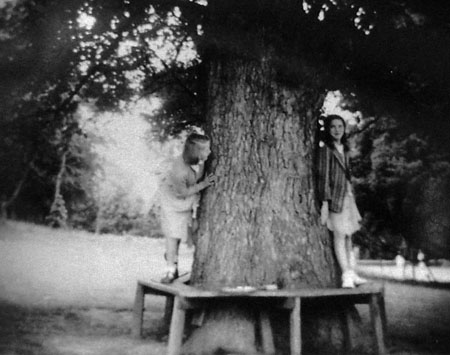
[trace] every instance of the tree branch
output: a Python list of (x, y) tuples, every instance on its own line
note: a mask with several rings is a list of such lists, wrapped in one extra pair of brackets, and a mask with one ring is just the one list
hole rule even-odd
[(372, 120), (365, 125), (361, 129), (353, 131), (354, 132), (349, 133), (348, 137), (352, 137), (354, 136), (362, 133), (367, 130), (367, 129), (375, 124), (380, 120), (382, 116), (378, 116)]
[(154, 50), (149, 47), (148, 48), (153, 54), (156, 58), (158, 58), (166, 70), (179, 86), (191, 97), (195, 100), (198, 101), (198, 99), (197, 95), (188, 88), (180, 78), (176, 75), (175, 74), (171, 68)]
[(156, 8), (168, 11), (174, 8), (174, 7), (178, 7), (182, 10), (188, 11), (192, 15), (197, 15), (197, 17), (205, 15), (207, 10), (207, 6), (201, 5), (193, 1), (185, 0), (149, 0), (149, 4)]
[[(88, 68), (86, 74), (81, 77), (73, 89), (69, 92), (67, 96), (57, 107), (38, 110), (32, 113), (21, 117), (26, 118), (44, 115), (49, 114), (57, 114), (64, 111), (73, 101), (74, 97), (79, 94), (82, 89), (97, 73), (99, 68), (103, 66), (100, 64), (95, 64)], [(125, 21), (121, 23), (116, 31), (119, 35), (114, 39), (109, 47), (101, 53), (101, 57), (99, 63), (106, 59), (117, 49), (120, 42), (123, 38), (123, 34), (128, 27), (133, 23), (133, 19), (129, 18), (125, 18)]]

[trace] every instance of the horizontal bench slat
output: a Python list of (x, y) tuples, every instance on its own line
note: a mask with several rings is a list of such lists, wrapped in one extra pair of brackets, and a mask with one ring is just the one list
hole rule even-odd
[(337, 288), (294, 289), (264, 290), (258, 290), (251, 292), (228, 292), (220, 290), (207, 290), (187, 285), (180, 282), (175, 282), (171, 284), (164, 284), (154, 281), (143, 281), (139, 280), (138, 283), (147, 288), (165, 293), (171, 295), (189, 298), (217, 298), (240, 297), (248, 297), (263, 298), (267, 297), (274, 298), (298, 297), (305, 298), (330, 297), (337, 296), (360, 296), (365, 295), (378, 294), (383, 292), (383, 287), (379, 285), (369, 284), (356, 288), (351, 289)]

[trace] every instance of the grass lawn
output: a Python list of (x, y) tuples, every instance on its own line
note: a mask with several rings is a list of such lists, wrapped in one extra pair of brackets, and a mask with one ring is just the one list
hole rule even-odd
[[(141, 355), (164, 355), (166, 346), (166, 333), (160, 322), (163, 310), (163, 298), (147, 298), (144, 325), (144, 340), (135, 340), (130, 336), (131, 312), (137, 279), (160, 278), (163, 274), (164, 262), (163, 258), (164, 240), (126, 236), (96, 235), (73, 231), (60, 231), (30, 224), (10, 221), (0, 227), (0, 355), (36, 354), (49, 355)], [(389, 346), (391, 354), (408, 355), (439, 355), (450, 354), (450, 291), (408, 285), (386, 283), (389, 329), (391, 337)], [(193, 250), (183, 247), (180, 253), (180, 267), (182, 271), (190, 268)], [(366, 309), (361, 308), (362, 319), (367, 319)]]

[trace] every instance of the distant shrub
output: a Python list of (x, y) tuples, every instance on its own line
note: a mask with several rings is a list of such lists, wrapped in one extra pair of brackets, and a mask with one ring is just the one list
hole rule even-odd
[(160, 237), (160, 231), (158, 219), (156, 213), (152, 210), (145, 212), (143, 200), (133, 200), (129, 198), (128, 194), (124, 191), (119, 190), (107, 200), (102, 202), (98, 207), (97, 216), (92, 230), (98, 233), (123, 234), (129, 234), (139, 236)]

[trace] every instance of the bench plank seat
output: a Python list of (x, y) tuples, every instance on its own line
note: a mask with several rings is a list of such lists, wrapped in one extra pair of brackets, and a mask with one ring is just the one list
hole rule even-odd
[[(205, 289), (185, 284), (190, 278), (177, 279), (172, 284), (165, 284), (152, 280), (138, 280), (137, 285), (133, 321), (133, 334), (137, 337), (142, 336), (142, 327), (144, 307), (144, 298), (146, 294), (166, 296), (166, 311), (171, 310), (171, 319), (169, 335), (168, 355), (179, 355), (183, 336), (186, 310), (191, 309), (202, 309), (213, 300), (230, 299), (228, 300), (251, 299), (255, 300), (255, 306), (259, 306), (259, 317), (262, 345), (265, 354), (274, 354), (275, 350), (273, 344), (272, 333), (269, 322), (264, 303), (280, 300), (277, 304), (290, 309), (290, 331), (291, 355), (301, 355), (301, 316), (300, 311), (303, 299), (324, 298), (339, 298), (350, 304), (356, 304), (361, 303), (369, 305), (372, 325), (374, 330), (378, 354), (382, 355), (386, 354), (384, 342), (384, 336), (386, 329), (386, 324), (384, 304), (384, 286), (369, 283), (354, 289), (333, 288), (305, 288), (299, 289), (257, 290), (249, 292), (230, 292), (219, 289)], [(346, 328), (349, 329), (350, 318), (347, 314), (344, 318), (346, 322)], [(352, 345), (351, 339), (346, 339), (347, 344)], [(165, 314), (165, 318), (169, 320), (169, 316)], [(258, 300), (264, 300), (264, 302), (256, 302)], [(349, 332), (345, 331), (348, 338)]]
[(169, 295), (178, 296), (186, 298), (212, 298), (229, 297), (284, 298), (300, 297), (303, 298), (314, 298), (336, 296), (352, 296), (371, 295), (375, 293), (383, 293), (383, 287), (375, 284), (370, 284), (363, 285), (357, 288), (349, 289), (341, 288), (289, 289), (267, 290), (259, 290), (248, 292), (245, 291), (241, 292), (234, 291), (230, 292), (219, 289), (219, 290), (204, 289), (187, 285), (180, 282), (175, 282), (171, 284), (163, 284), (154, 280), (142, 281), (137, 282), (144, 287), (156, 291), (160, 291)]

